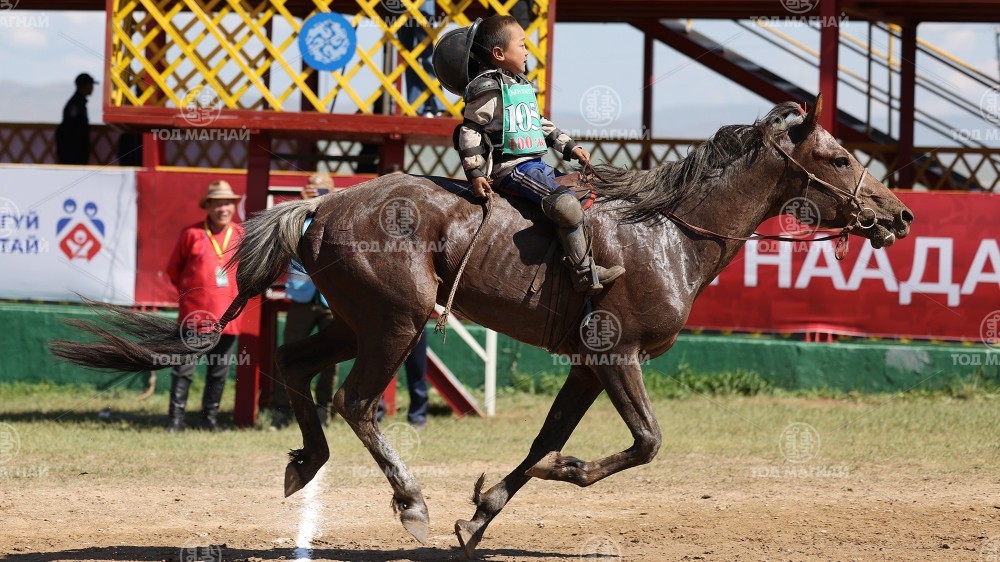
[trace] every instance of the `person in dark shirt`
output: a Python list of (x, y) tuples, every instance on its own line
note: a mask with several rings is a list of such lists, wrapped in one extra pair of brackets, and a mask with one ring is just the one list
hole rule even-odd
[(63, 109), (62, 121), (56, 130), (56, 151), (57, 163), (61, 164), (82, 165), (88, 164), (90, 153), (90, 142), (89, 123), (86, 104), (88, 96), (92, 94), (95, 81), (88, 73), (82, 73), (75, 78), (76, 90)]

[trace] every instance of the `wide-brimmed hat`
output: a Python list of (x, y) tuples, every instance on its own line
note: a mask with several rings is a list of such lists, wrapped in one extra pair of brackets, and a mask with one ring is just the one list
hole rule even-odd
[(333, 189), (334, 187), (333, 179), (327, 173), (314, 173), (308, 179), (308, 185), (318, 189)]
[(209, 184), (206, 195), (199, 201), (199, 207), (205, 210), (208, 200), (231, 200), (235, 202), (240, 200), (242, 196), (235, 193), (229, 183), (223, 179)]

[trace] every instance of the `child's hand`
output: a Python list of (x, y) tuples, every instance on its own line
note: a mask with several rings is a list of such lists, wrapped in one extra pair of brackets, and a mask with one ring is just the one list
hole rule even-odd
[(578, 146), (573, 149), (572, 154), (578, 161), (585, 166), (590, 165), (590, 153), (581, 147)]
[(478, 197), (485, 198), (493, 192), (489, 180), (484, 177), (477, 177), (472, 180), (472, 187), (473, 191)]

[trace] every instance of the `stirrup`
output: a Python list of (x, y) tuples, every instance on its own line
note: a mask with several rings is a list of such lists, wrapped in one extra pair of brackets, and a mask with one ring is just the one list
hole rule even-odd
[(594, 263), (593, 259), (588, 256), (583, 263), (576, 263), (568, 256), (563, 256), (563, 262), (571, 271), (574, 277), (572, 281), (575, 291), (580, 292), (586, 292), (592, 295), (600, 293), (604, 288), (600, 280), (597, 267)]

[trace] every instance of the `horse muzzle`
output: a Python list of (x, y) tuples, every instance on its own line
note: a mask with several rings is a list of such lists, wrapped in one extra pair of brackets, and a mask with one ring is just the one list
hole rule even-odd
[(910, 232), (910, 226), (914, 218), (912, 213), (908, 208), (904, 207), (889, 217), (878, 217), (870, 227), (865, 230), (866, 236), (871, 242), (872, 246), (877, 249), (891, 247), (897, 239), (905, 238)]

